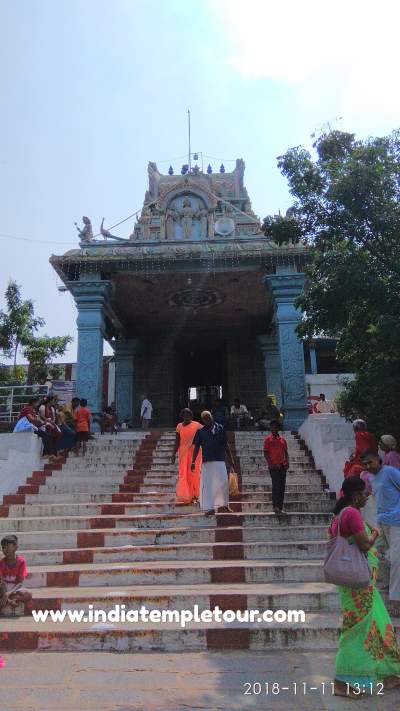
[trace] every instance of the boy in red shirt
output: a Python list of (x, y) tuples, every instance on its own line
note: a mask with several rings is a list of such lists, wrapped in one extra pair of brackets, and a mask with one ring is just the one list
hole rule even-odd
[(270, 426), (271, 434), (266, 437), (264, 441), (264, 455), (268, 465), (272, 483), (272, 503), (273, 509), (276, 514), (284, 513), (283, 508), (286, 480), (286, 475), (289, 464), (288, 450), (285, 438), (279, 435), (280, 424), (276, 421), (271, 421)]
[(23, 580), (27, 575), (27, 569), (25, 560), (22, 556), (16, 555), (18, 544), (17, 536), (13, 535), (8, 535), (2, 539), (1, 545), (4, 557), (0, 562), (0, 611), (8, 605), (13, 608), (17, 607), (21, 602), (25, 603), (31, 600), (31, 593), (26, 589), (22, 587)]
[(82, 453), (84, 457), (86, 453), (87, 441), (89, 440), (91, 421), (91, 412), (87, 406), (87, 399), (80, 399), (80, 407), (74, 411), (74, 416), (76, 436), (77, 446), (76, 454), (79, 456), (79, 450), (82, 443)]

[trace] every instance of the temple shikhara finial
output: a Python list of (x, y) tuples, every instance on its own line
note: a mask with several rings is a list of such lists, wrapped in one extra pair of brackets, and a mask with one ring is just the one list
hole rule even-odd
[(201, 241), (221, 237), (238, 237), (252, 235), (260, 232), (259, 220), (252, 210), (248, 194), (243, 181), (245, 165), (243, 159), (237, 159), (233, 172), (227, 172), (222, 165), (218, 173), (213, 173), (210, 163), (205, 174), (197, 163), (190, 169), (188, 163), (182, 166), (181, 175), (175, 175), (171, 165), (166, 175), (159, 172), (156, 163), (148, 162), (148, 188), (141, 213), (131, 239), (142, 241)]
[[(235, 168), (228, 173), (222, 164), (219, 171), (214, 173), (209, 163), (205, 173), (197, 163), (190, 169), (188, 164), (184, 164), (180, 175), (175, 174), (171, 165), (166, 174), (161, 174), (155, 162), (148, 162), (148, 188), (145, 192), (143, 206), (128, 239), (137, 242), (186, 242), (223, 238), (244, 238), (261, 233), (260, 221), (253, 211), (247, 191), (244, 185), (244, 175), (245, 165), (243, 159), (237, 159)], [(75, 223), (82, 245), (95, 241), (91, 223), (88, 217), (83, 217), (82, 229)], [(106, 241), (122, 241), (121, 237), (114, 236), (110, 230), (105, 228), (103, 218), (100, 227), (100, 236)]]

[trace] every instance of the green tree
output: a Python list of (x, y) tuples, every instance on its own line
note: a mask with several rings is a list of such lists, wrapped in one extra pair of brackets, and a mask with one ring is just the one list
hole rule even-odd
[(44, 383), (49, 375), (53, 378), (57, 378), (61, 375), (61, 370), (59, 366), (52, 364), (54, 358), (64, 355), (68, 345), (73, 339), (69, 336), (62, 336), (50, 337), (46, 335), (42, 337), (38, 337), (31, 339), (29, 343), (23, 348), (24, 357), (29, 361), (28, 380), (29, 383)]
[(35, 317), (33, 301), (22, 299), (20, 286), (14, 281), (10, 281), (5, 292), (6, 311), (0, 311), (0, 347), (7, 358), (13, 358), (14, 372), (16, 372), (16, 364), (19, 347), (27, 345), (34, 334), (45, 323), (43, 319), (39, 317)]
[(0, 311), (0, 349), (3, 353), (4, 357), (13, 359), (13, 370), (11, 374), (4, 364), (0, 368), (0, 379), (7, 384), (20, 383), (22, 379), (22, 368), (16, 365), (18, 353), (20, 349), (29, 363), (28, 374), (29, 383), (44, 382), (50, 374), (53, 378), (60, 375), (60, 367), (52, 364), (54, 359), (63, 355), (68, 345), (73, 339), (69, 336), (62, 336), (50, 337), (46, 335), (39, 337), (35, 335), (38, 329), (45, 324), (44, 319), (35, 316), (33, 300), (23, 300), (21, 294), (21, 287), (14, 281), (10, 281), (5, 293), (6, 311)]
[(400, 400), (400, 143), (400, 130), (386, 137), (357, 140), (353, 134), (331, 131), (318, 137), (314, 143), (315, 155), (301, 147), (292, 148), (278, 159), (278, 165), (288, 181), (291, 193), (295, 200), (293, 209), (301, 233), (310, 247), (312, 261), (306, 269), (307, 287), (297, 304), (304, 310), (304, 319), (299, 331), (302, 336), (312, 337), (322, 333), (338, 338), (337, 355), (355, 374), (355, 380), (347, 384), (341, 399), (342, 410), (347, 417), (362, 416), (366, 418), (371, 429), (380, 434), (387, 432), (400, 436), (399, 404)]
[(267, 216), (263, 221), (262, 228), (264, 235), (280, 246), (284, 244), (297, 244), (300, 240), (302, 236), (301, 229), (301, 225), (294, 210), (288, 212), (285, 217), (281, 215)]
[(0, 364), (0, 386), (24, 385), (26, 378), (26, 372), (22, 365), (16, 366), (11, 370), (5, 364)]

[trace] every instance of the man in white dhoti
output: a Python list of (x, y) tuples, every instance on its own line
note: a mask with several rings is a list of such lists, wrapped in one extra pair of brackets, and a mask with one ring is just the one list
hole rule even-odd
[(201, 417), (204, 427), (196, 432), (194, 439), (194, 448), (191, 468), (193, 472), (200, 447), (202, 448), (202, 466), (200, 486), (200, 507), (209, 517), (216, 512), (231, 512), (229, 505), (229, 493), (228, 474), (225, 460), (227, 455), (233, 470), (234, 468), (234, 460), (227, 439), (226, 431), (222, 425), (215, 422), (212, 415), (209, 411), (202, 411)]

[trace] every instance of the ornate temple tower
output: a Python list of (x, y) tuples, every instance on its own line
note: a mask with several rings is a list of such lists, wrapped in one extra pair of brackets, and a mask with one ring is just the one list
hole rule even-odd
[(76, 392), (86, 398), (95, 413), (102, 408), (102, 365), (103, 339), (107, 339), (114, 349), (116, 368), (116, 400), (118, 416), (137, 422), (139, 398), (145, 391), (153, 401), (156, 426), (173, 426), (180, 409), (187, 404), (191, 392), (197, 393), (201, 405), (211, 406), (217, 392), (229, 403), (238, 396), (255, 415), (264, 408), (267, 394), (273, 395), (284, 410), (286, 428), (297, 428), (306, 415), (306, 403), (303, 347), (295, 331), (302, 314), (293, 305), (303, 286), (302, 266), (308, 259), (307, 249), (301, 245), (278, 246), (263, 235), (258, 217), (254, 214), (244, 182), (244, 161), (238, 158), (233, 172), (226, 172), (223, 165), (217, 173), (209, 167), (205, 174), (197, 165), (190, 171), (184, 166), (181, 175), (161, 174), (153, 162), (148, 165), (148, 185), (142, 210), (128, 239), (116, 238), (102, 228), (102, 241), (96, 240), (88, 217), (80, 231), (80, 247), (60, 256), (51, 256), (51, 263), (75, 299), (78, 311), (78, 358)]

